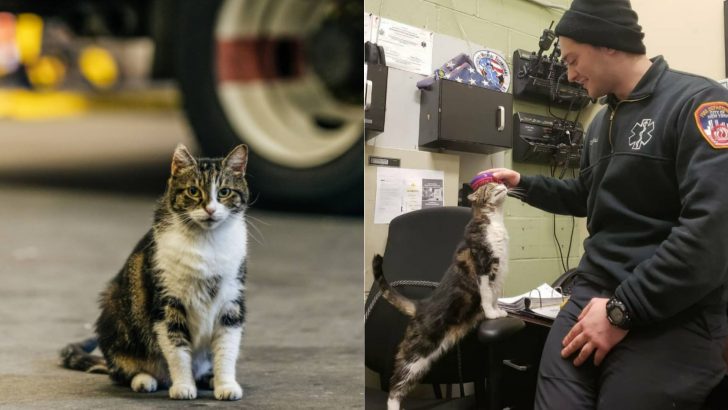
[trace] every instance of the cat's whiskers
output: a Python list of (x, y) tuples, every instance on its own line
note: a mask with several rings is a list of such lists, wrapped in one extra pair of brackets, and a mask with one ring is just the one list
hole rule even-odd
[[(253, 229), (248, 231), (249, 236), (259, 244), (262, 246), (265, 246), (265, 241), (262, 232), (250, 219), (255, 219), (259, 222), (263, 223), (267, 225), (267, 223), (263, 222), (258, 219), (247, 216), (245, 219), (246, 225)], [(259, 236), (259, 237), (255, 235), (256, 232)]]
[(258, 201), (259, 197), (259, 196), (256, 192), (256, 197), (249, 201), (250, 202), (246, 205), (249, 207), (253, 205)]
[(259, 218), (254, 217), (248, 214), (246, 214), (246, 219), (249, 218), (256, 221), (257, 222), (264, 225), (269, 226), (270, 224)]
[(180, 214), (182, 215), (178, 215), (180, 219), (178, 220), (182, 223), (180, 223), (180, 229), (187, 235), (191, 234), (193, 231), (192, 232), (193, 227), (197, 226), (195, 221), (194, 220), (190, 215), (186, 214)]
[(508, 188), (508, 195), (519, 199), (524, 199), (526, 195), (526, 193), (525, 189), (516, 187), (512, 187), (514, 188)]

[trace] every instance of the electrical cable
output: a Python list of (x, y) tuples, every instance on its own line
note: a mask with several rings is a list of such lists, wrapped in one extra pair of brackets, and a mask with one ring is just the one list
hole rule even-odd
[[(569, 264), (570, 255), (573, 243), (574, 232), (575, 228), (575, 217), (571, 216), (572, 221), (572, 225), (570, 239), (568, 248), (567, 253), (566, 263), (567, 271), (570, 269), (570, 262)], [(575, 169), (572, 168), (572, 178), (576, 178), (576, 174)]]
[[(566, 265), (564, 261), (564, 257), (563, 252), (561, 249), (561, 244), (559, 240), (557, 235), (556, 220), (556, 213), (552, 214), (553, 220), (553, 235), (556, 242), (557, 248), (559, 252), (560, 261), (564, 272), (568, 270)], [(551, 177), (555, 177), (555, 168), (552, 168)]]

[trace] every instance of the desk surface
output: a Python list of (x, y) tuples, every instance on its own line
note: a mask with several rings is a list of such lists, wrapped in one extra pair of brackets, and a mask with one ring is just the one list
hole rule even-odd
[(508, 314), (509, 316), (523, 320), (525, 322), (534, 324), (549, 328), (553, 325), (553, 320), (535, 316), (526, 312), (513, 312), (509, 311)]

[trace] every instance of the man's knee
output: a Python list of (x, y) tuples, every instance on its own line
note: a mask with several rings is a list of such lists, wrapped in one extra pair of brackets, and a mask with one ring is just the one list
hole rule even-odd
[(596, 397), (593, 387), (576, 381), (557, 378), (539, 376), (534, 406), (534, 410), (561, 410), (565, 409), (582, 410), (593, 410)]

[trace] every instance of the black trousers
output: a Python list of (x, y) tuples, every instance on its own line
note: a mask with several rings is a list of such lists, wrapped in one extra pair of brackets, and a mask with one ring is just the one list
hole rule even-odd
[(650, 327), (632, 329), (623, 340), (610, 351), (599, 367), (594, 366), (592, 357), (578, 368), (573, 365), (574, 356), (565, 359), (561, 358), (562, 340), (576, 322), (580, 312), (593, 297), (611, 297), (610, 292), (601, 289), (578, 277), (570, 300), (555, 320), (544, 347), (539, 372), (535, 404), (535, 409), (544, 410), (548, 409), (561, 410), (597, 409), (602, 410), (699, 409), (714, 386), (720, 382), (726, 371), (722, 356), (726, 332), (726, 309), (705, 310)]

